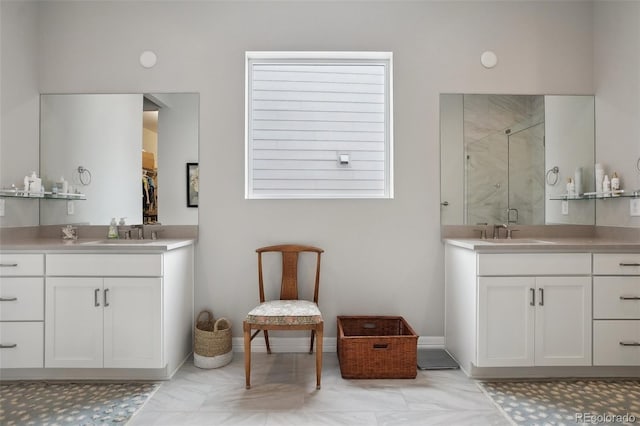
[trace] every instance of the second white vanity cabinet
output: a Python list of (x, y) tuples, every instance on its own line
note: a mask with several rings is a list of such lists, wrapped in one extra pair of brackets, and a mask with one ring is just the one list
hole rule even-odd
[(477, 304), (478, 319), (477, 367), (548, 366), (591, 365), (591, 298), (590, 255), (581, 253), (559, 253), (553, 255), (535, 253), (531, 254), (479, 254), (477, 259), (478, 265), (478, 299)]
[(445, 349), (456, 359), (467, 374), (474, 377), (516, 377), (520, 375), (535, 375), (535, 368), (578, 366), (592, 366), (592, 311), (591, 254), (563, 252), (512, 252), (494, 247), (492, 252), (477, 251), (455, 242), (445, 244)]

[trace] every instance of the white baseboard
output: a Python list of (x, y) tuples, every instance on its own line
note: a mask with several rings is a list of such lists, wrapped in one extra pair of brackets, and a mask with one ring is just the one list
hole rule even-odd
[[(310, 340), (308, 337), (269, 337), (272, 352), (277, 353), (303, 353), (308, 352)], [(417, 344), (418, 349), (435, 348), (444, 348), (444, 336), (419, 336)], [(323, 352), (337, 352), (336, 337), (325, 337), (323, 340)], [(258, 335), (252, 342), (252, 352), (266, 352), (266, 346), (262, 335)], [(244, 341), (242, 337), (234, 337), (232, 340), (232, 351), (241, 353), (244, 352)]]

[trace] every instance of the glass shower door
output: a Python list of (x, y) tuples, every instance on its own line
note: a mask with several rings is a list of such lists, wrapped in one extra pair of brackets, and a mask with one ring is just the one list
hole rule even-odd
[(505, 223), (520, 224), (544, 224), (545, 220), (544, 155), (544, 121), (521, 130), (508, 134), (508, 206), (505, 210)]

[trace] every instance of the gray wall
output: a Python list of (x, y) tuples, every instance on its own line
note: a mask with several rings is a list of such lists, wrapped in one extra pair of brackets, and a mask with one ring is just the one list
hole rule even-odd
[[(27, 2), (13, 2), (7, 3), (3, 1), (0, 8), (0, 50), (1, 54), (0, 105), (1, 118), (0, 131), (0, 186), (4, 187), (13, 184), (22, 189), (24, 176), (39, 169), (38, 119), (39, 115), (39, 98), (38, 81), (39, 73), (37, 20), (38, 10), (35, 3)], [(0, 226), (14, 226), (37, 225), (39, 213), (37, 200), (27, 200), (5, 199), (5, 216), (0, 218)]]
[[(195, 308), (210, 307), (216, 316), (228, 316), (234, 323), (234, 335), (240, 335), (242, 318), (257, 300), (255, 247), (287, 241), (316, 244), (324, 249), (320, 303), (326, 318), (327, 335), (335, 335), (336, 314), (402, 314), (421, 336), (443, 336), (443, 254), (439, 223), (439, 93), (521, 93), (592, 94), (593, 5), (583, 2), (281, 2), (94, 2), (42, 3), (39, 7), (39, 87), (29, 87), (33, 92), (200, 92), (200, 240), (197, 256)], [(394, 52), (395, 200), (244, 200), (244, 52), (248, 50), (374, 50)], [(37, 122), (35, 116), (24, 128), (25, 151), (35, 151)], [(490, 71), (480, 66), (479, 55), (490, 48), (498, 54), (499, 65)], [(147, 48), (158, 53), (158, 65), (144, 70), (138, 63), (139, 54)], [(20, 5), (2, 3), (11, 13)]]
[(199, 100), (198, 94), (191, 94), (154, 94), (153, 96), (165, 105), (159, 110), (158, 131), (158, 167), (159, 173), (157, 181), (158, 185), (158, 221), (163, 224), (198, 225), (198, 209), (186, 207), (186, 162), (198, 162), (198, 134)]
[[(640, 170), (636, 169), (640, 154), (640, 75), (640, 2), (628, 1), (596, 2), (594, 8), (594, 86), (596, 97), (596, 161), (601, 163), (610, 177), (615, 170), (621, 178), (621, 188), (627, 190), (640, 190)], [(604, 226), (640, 226), (640, 217), (630, 217), (629, 212), (629, 200), (597, 201), (596, 210), (596, 224)]]

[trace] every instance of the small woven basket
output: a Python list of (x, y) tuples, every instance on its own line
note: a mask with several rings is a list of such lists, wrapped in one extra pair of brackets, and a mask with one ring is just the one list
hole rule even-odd
[(228, 364), (232, 359), (231, 326), (231, 322), (225, 318), (221, 318), (215, 321), (212, 313), (207, 310), (203, 310), (198, 315), (196, 322), (194, 344), (194, 363), (196, 367), (203, 368), (216, 368)]

